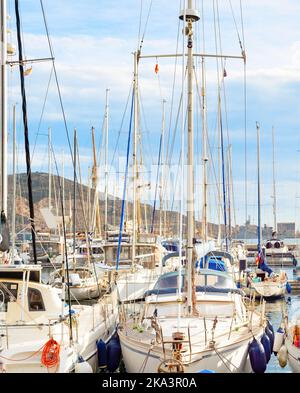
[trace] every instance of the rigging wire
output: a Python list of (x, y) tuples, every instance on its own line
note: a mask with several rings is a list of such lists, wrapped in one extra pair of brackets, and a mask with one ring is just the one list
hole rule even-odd
[(144, 30), (141, 41), (140, 40), (139, 51), (141, 52), (144, 41), (145, 36), (149, 20), (151, 12), (153, 1), (154, 0), (151, 0), (151, 1), (148, 12), (146, 21), (145, 25)]
[(141, 125), (142, 121), (140, 120), (143, 120), (145, 129), (145, 131), (148, 141), (148, 145), (150, 156), (150, 157), (152, 160), (152, 165), (154, 165), (154, 156), (152, 150), (152, 145), (151, 141), (152, 141), (149, 128), (147, 122), (147, 120), (145, 112), (145, 107), (144, 107), (142, 95), (139, 87), (138, 93), (139, 101), (139, 106), (138, 104), (139, 112), (139, 125)]
[[(223, 73), (221, 81), (223, 89), (224, 110), (225, 114), (225, 121), (227, 137), (227, 145), (230, 146), (229, 129), (228, 113), (227, 106), (227, 100), (225, 83), (226, 71), (226, 58), (224, 61), (221, 59)], [(233, 187), (233, 178), (229, 176), (232, 172), (232, 166), (230, 161), (229, 165), (229, 169), (227, 177), (228, 186), (227, 201), (228, 212), (229, 226), (229, 232), (231, 231), (230, 226), (231, 228), (231, 203), (230, 198), (234, 196), (230, 194)], [(229, 0), (232, 14), (233, 18), (236, 28), (238, 39), (242, 54), (244, 54), (244, 52), (241, 41), (237, 26), (235, 16), (232, 7), (231, 0)], [(217, 16), (219, 36), (220, 50), (222, 55), (221, 27), (220, 24), (220, 17), (219, 13), (218, 0), (217, 1)], [(233, 212), (234, 210), (234, 201), (233, 203)], [(231, 188), (229, 184), (231, 181)]]
[(246, 224), (248, 219), (248, 172), (247, 141), (247, 87), (247, 65), (246, 56), (245, 41), (244, 24), (243, 13), (242, 0), (240, 0), (240, 15), (242, 32), (242, 36), (244, 52), (244, 93), (243, 91), (244, 97), (244, 137), (245, 141), (244, 152), (244, 164), (245, 180), (244, 178), (245, 184), (245, 232), (244, 236), (246, 240), (247, 234), (247, 228)]
[(137, 47), (138, 47), (140, 42), (141, 28), (142, 23), (143, 7), (143, 0), (140, 0), (140, 14), (139, 23), (138, 38)]
[[(218, 88), (218, 108), (217, 117), (218, 119), (216, 125), (217, 123), (218, 141), (218, 178), (217, 185), (219, 198), (218, 205), (218, 222), (219, 226), (218, 241), (220, 241), (221, 233), (221, 212), (222, 214), (221, 207), (221, 177), (220, 179), (221, 173), (221, 169), (220, 146), (220, 135), (219, 114), (220, 110), (219, 107), (220, 101), (219, 103), (220, 89), (220, 82), (219, 61), (217, 57), (216, 59), (217, 80)], [(215, 50), (217, 56), (218, 54), (218, 47), (217, 32), (216, 21), (215, 0), (213, 0), (213, 16), (214, 24), (213, 22), (214, 30), (214, 34)]]
[[(62, 98), (61, 90), (58, 78), (57, 69), (56, 69), (54, 52), (52, 44), (47, 21), (44, 7), (43, 0), (40, 0), (40, 4), (42, 12), (43, 19), (46, 32), (49, 49), (51, 55), (52, 61), (53, 70), (55, 78), (56, 85), (58, 93), (60, 105), (62, 113), (64, 125), (66, 133), (69, 150), (73, 167), (75, 167), (75, 159), (72, 148), (70, 138), (67, 122), (66, 117), (66, 115)], [(78, 180), (76, 170), (75, 168), (74, 172), (76, 181), (78, 187)], [(80, 203), (83, 211), (83, 203), (81, 199), (80, 198)]]
[(114, 162), (115, 158), (115, 157), (118, 147), (120, 138), (124, 123), (130, 99), (130, 97), (132, 93), (132, 83), (131, 81), (129, 92), (126, 103), (124, 112), (123, 113), (120, 127), (119, 129), (116, 143), (112, 158), (111, 163), (111, 168)]
[(127, 186), (127, 182), (129, 163), (129, 159), (131, 140), (132, 124), (133, 116), (134, 100), (135, 90), (133, 87), (131, 105), (130, 119), (128, 137), (127, 148), (127, 152), (124, 181), (123, 195), (122, 202), (121, 214), (119, 232), (118, 247), (117, 252), (116, 267), (116, 271), (118, 271), (119, 267), (120, 258), (121, 250), (121, 246), (123, 230), (124, 220), (125, 205), (126, 197)]
[[(173, 153), (174, 141), (172, 144), (171, 155), (169, 150), (171, 133), (173, 114), (174, 109), (175, 89), (176, 79), (178, 64), (178, 56), (176, 56), (174, 61), (174, 67), (172, 87), (171, 101), (170, 112), (169, 123), (166, 141), (166, 155), (165, 164), (169, 171), (164, 171), (163, 187), (166, 189), (168, 188), (168, 183), (167, 174), (170, 170), (171, 162)], [(181, 23), (179, 18), (178, 20), (177, 30), (176, 51), (176, 55), (179, 53), (179, 39)], [(175, 128), (173, 134), (173, 141), (175, 140), (176, 132), (178, 124), (179, 116), (180, 112), (181, 100), (182, 99), (180, 96), (180, 102), (178, 108)], [(169, 207), (169, 198), (167, 198), (166, 205), (166, 211)], [(179, 14), (182, 8), (182, 0), (181, 0), (179, 6)], [(175, 185), (175, 191), (176, 193), (177, 182)], [(173, 196), (172, 207), (174, 202), (174, 198)]]
[[(242, 51), (244, 50), (241, 38), (239, 32), (236, 19), (232, 5), (232, 4), (231, 0), (229, 0), (230, 7), (233, 19), (237, 34), (239, 43), (241, 50)], [(240, 6), (241, 4), (241, 0), (240, 1)], [(244, 41), (244, 36), (243, 39)]]
[(31, 164), (32, 165), (33, 160), (37, 143), (37, 140), (39, 135), (42, 122), (47, 101), (49, 92), (51, 82), (53, 73), (53, 67), (52, 67), (46, 91), (45, 96), (43, 103), (42, 110), (39, 121), (38, 128), (36, 136), (32, 153)]
[[(73, 324), (72, 320), (71, 299), (70, 287), (69, 282), (70, 282), (69, 273), (68, 254), (67, 243), (66, 225), (65, 222), (64, 205), (62, 189), (58, 166), (54, 150), (53, 152), (53, 156), (57, 177), (59, 191), (61, 208), (62, 219), (63, 239), (64, 243), (65, 263), (63, 258), (63, 261), (66, 265), (66, 271), (68, 298), (69, 321), (70, 327), (70, 341), (72, 344), (73, 340), (73, 330), (72, 326)], [(63, 276), (62, 280), (62, 284), (64, 284), (65, 277)]]
[[(179, 234), (179, 271), (178, 292), (178, 296), (180, 300), (182, 292), (181, 284), (182, 270), (183, 248), (183, 226), (184, 204), (184, 181), (185, 177), (184, 169), (185, 135), (185, 112), (186, 114), (185, 105), (186, 101), (184, 96), (185, 90), (185, 72), (187, 72), (187, 68), (185, 60), (186, 48), (185, 30), (186, 16), (186, 0), (183, 0), (183, 15), (182, 24), (183, 28), (182, 33), (183, 33), (182, 42), (182, 70), (181, 81), (182, 85), (181, 116), (181, 169), (181, 180), (180, 211)], [(180, 301), (178, 304), (178, 317), (177, 321), (178, 329), (180, 329), (181, 311), (182, 313)], [(189, 196), (186, 197), (189, 198)]]
[(157, 194), (158, 188), (159, 176), (161, 164), (162, 154), (162, 144), (163, 132), (163, 128), (161, 134), (160, 138), (159, 147), (158, 161), (157, 166), (156, 185), (155, 190), (154, 205), (152, 214), (151, 231), (149, 232), (153, 233), (154, 227), (155, 216), (156, 210)]
[(56, 84), (59, 98), (60, 105), (62, 113), (64, 125), (66, 133), (69, 148), (72, 162), (72, 163), (74, 167), (74, 157), (70, 139), (69, 131), (67, 123), (65, 110), (63, 102), (62, 97), (57, 71), (54, 58), (54, 52), (53, 47), (51, 41), (49, 30), (44, 7), (43, 0), (40, 0), (40, 3), (44, 22), (47, 38), (49, 48), (52, 59), (53, 70)]
[[(170, 137), (172, 125), (173, 112), (175, 95), (175, 87), (177, 70), (178, 62), (178, 57), (177, 55), (179, 51), (179, 43), (180, 25), (180, 21), (178, 21), (177, 35), (176, 54), (174, 67), (173, 80), (172, 88), (171, 103), (168, 132), (166, 146), (167, 144), (166, 157), (166, 162), (168, 162), (169, 154), (169, 149)], [(181, 4), (180, 7), (181, 9)]]

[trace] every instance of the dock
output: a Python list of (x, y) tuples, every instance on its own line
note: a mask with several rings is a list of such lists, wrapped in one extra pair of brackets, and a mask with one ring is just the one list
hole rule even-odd
[[(267, 262), (269, 266), (278, 267), (291, 267), (300, 266), (300, 261), (299, 256), (295, 253), (297, 253), (297, 246), (293, 244), (288, 246), (288, 252), (276, 253), (266, 249), (266, 256)], [(247, 256), (247, 261), (249, 267), (255, 266), (255, 259), (257, 255), (257, 245), (253, 244), (246, 244)]]
[[(298, 265), (299, 266), (300, 264), (300, 260), (293, 255), (287, 254), (286, 253), (284, 257), (279, 256), (273, 257), (266, 256), (267, 262), (269, 266), (276, 267), (294, 267)], [(254, 256), (248, 255), (247, 256), (247, 263), (249, 267), (252, 267), (256, 265), (255, 258)]]

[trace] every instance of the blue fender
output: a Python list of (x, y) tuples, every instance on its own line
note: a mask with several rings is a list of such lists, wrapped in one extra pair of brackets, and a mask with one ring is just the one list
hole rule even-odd
[(121, 347), (120, 343), (119, 338), (118, 336), (114, 336), (109, 342), (107, 345), (107, 368), (109, 372), (115, 372), (119, 366), (121, 358)]
[(264, 348), (266, 358), (266, 362), (268, 363), (271, 357), (271, 345), (270, 340), (267, 334), (265, 332), (262, 336), (260, 341)]
[(101, 338), (97, 343), (97, 347), (98, 365), (99, 367), (103, 368), (107, 366), (107, 348), (105, 343)]
[(252, 341), (249, 345), (249, 349), (248, 350), (251, 366), (254, 373), (264, 373), (266, 369), (267, 365), (266, 357), (264, 347), (261, 342), (257, 341), (254, 337)]
[(268, 337), (270, 341), (270, 351), (272, 355), (274, 343), (275, 336), (274, 338), (274, 333), (270, 330), (268, 326), (266, 326), (265, 331), (265, 333)]

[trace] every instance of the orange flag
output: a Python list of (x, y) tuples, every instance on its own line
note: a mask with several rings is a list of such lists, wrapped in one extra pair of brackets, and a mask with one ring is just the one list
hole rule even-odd
[(156, 75), (159, 71), (159, 67), (158, 64), (156, 64), (155, 69), (155, 70)]

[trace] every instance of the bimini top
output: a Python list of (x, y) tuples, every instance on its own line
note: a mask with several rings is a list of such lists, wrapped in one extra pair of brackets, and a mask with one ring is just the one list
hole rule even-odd
[(197, 269), (201, 269), (205, 268), (218, 271), (228, 271), (228, 269), (224, 260), (225, 259), (229, 259), (231, 266), (234, 262), (233, 257), (230, 253), (223, 251), (213, 250), (215, 251), (210, 251), (207, 253), (196, 262), (196, 267)]
[(21, 280), (23, 279), (23, 275), (27, 272), (29, 272), (29, 281), (34, 282), (40, 282), (41, 280), (41, 276), (42, 266), (40, 265), (0, 265), (0, 279), (4, 279)]
[(196, 263), (196, 269), (202, 269), (206, 267), (206, 268), (217, 271), (228, 271), (224, 261), (223, 261), (221, 257), (210, 257), (205, 260), (205, 262), (204, 263), (204, 258), (201, 258), (199, 262), (198, 260)]
[(206, 256), (208, 257), (215, 258), (220, 257), (227, 258), (230, 262), (232, 264), (234, 263), (234, 259), (232, 255), (229, 252), (217, 250), (212, 251), (208, 252)]
[[(230, 293), (237, 293), (242, 294), (242, 291), (237, 288), (234, 282), (232, 277), (226, 272), (208, 269), (201, 269), (201, 273), (196, 273), (195, 276), (196, 291), (199, 292)], [(155, 294), (155, 295), (159, 295), (175, 293), (178, 291), (178, 284), (179, 272), (170, 272), (172, 273), (167, 273), (160, 276), (155, 285), (153, 289), (145, 292), (145, 297)], [(185, 276), (183, 270), (182, 274), (181, 285), (182, 291), (184, 291), (185, 285)]]

